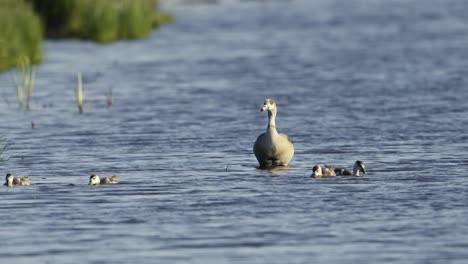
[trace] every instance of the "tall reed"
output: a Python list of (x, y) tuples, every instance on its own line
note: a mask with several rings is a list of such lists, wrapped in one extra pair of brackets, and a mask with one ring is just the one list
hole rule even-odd
[(84, 97), (84, 96), (82, 84), (81, 72), (78, 72), (78, 84), (76, 94), (76, 99), (79, 112), (81, 115), (84, 111), (83, 105)]
[(16, 88), (17, 90), (17, 97), (19, 105), (19, 107), (20, 111), (23, 107), (23, 102), (24, 98), (23, 91), (23, 87), (16, 79), (15, 77)]
[(9, 143), (6, 138), (4, 134), (0, 134), (0, 162), (5, 160), (4, 155), (6, 151), (10, 144)]
[(113, 103), (112, 89), (111, 88), (107, 90), (106, 94), (106, 98), (107, 108), (108, 108), (112, 107)]
[(30, 110), (31, 102), (33, 93), (35, 77), (36, 69), (35, 71), (35, 66), (31, 65), (29, 58), (25, 57), (20, 62), (16, 69), (15, 82), (17, 93), (17, 97), (20, 109), (22, 109), (24, 105), (24, 94), (26, 94), (26, 110)]

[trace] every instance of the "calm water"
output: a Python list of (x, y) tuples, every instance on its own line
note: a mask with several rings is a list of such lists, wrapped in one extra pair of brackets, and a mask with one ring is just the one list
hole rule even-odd
[[(105, 46), (79, 41), (49, 41), (45, 43), (46, 61), (38, 67), (35, 93), (31, 112), (18, 111), (10, 74), (0, 74), (0, 128), (12, 145), (7, 154), (8, 161), (0, 164), (1, 172), (30, 176), (34, 184), (26, 187), (1, 188), (0, 255), (2, 263), (464, 263), (468, 260), (468, 15), (468, 2), (461, 0), (328, 1), (324, 0), (256, 1), (225, 0), (216, 5), (171, 5), (166, 7), (177, 15), (177, 21), (143, 40), (120, 42)], [(265, 98), (274, 98), (278, 104), (277, 128), (293, 139), (296, 151), (290, 170), (259, 171), (251, 149), (256, 137), (266, 129), (267, 116), (259, 110)], [(366, 177), (315, 179), (308, 178), (315, 163), (351, 166), (356, 159), (364, 160), (369, 171)], [(83, 71), (87, 113), (79, 115), (74, 102), (77, 71)], [(122, 184), (92, 188), (86, 185), (91, 172), (106, 176), (118, 174)], [(105, 108), (105, 91), (113, 88), (114, 105), (110, 110)]]

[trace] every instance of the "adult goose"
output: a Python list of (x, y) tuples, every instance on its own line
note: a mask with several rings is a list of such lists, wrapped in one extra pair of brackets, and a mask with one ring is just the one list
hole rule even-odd
[(30, 181), (29, 177), (15, 177), (9, 173), (7, 174), (6, 175), (6, 181), (4, 185), (10, 187), (14, 186), (15, 185), (30, 185)]
[(294, 154), (294, 148), (291, 141), (287, 135), (277, 132), (275, 122), (277, 111), (277, 107), (275, 101), (272, 99), (266, 99), (261, 109), (259, 110), (268, 112), (268, 125), (265, 133), (261, 134), (257, 139), (253, 147), (253, 151), (258, 161), (261, 168), (272, 166), (287, 166)]
[(358, 176), (360, 175), (360, 171), (362, 171), (363, 174), (366, 174), (366, 170), (365, 166), (363, 162), (359, 160), (358, 160), (354, 163), (353, 168), (353, 170), (351, 171), (347, 169), (343, 168), (335, 168), (334, 170), (336, 174), (336, 175), (347, 176)]
[(89, 184), (87, 185), (95, 185), (110, 184), (114, 184), (118, 183), (118, 180), (116, 176), (115, 175), (108, 178), (104, 178), (100, 179), (101, 178), (97, 175), (94, 174), (90, 176)]

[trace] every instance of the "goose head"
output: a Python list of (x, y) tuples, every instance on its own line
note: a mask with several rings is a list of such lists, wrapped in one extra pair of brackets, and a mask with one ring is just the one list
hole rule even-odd
[(90, 176), (89, 184), (87, 185), (95, 185), (100, 184), (100, 179), (98, 175), (97, 175), (94, 174)]
[(362, 174), (366, 174), (366, 169), (364, 164), (361, 160), (357, 160), (355, 163), (354, 167), (353, 168), (353, 173), (356, 175), (358, 175), (358, 172), (361, 171), (364, 173)]
[(270, 111), (270, 112), (276, 109), (276, 105), (274, 100), (272, 99), (266, 99), (261, 109), (259, 110), (262, 111)]
[(320, 165), (315, 165), (312, 170), (313, 171), (311, 177), (317, 178), (322, 177), (322, 170)]
[(5, 184), (9, 186), (12, 185), (14, 179), (14, 175), (13, 177), (10, 173), (7, 173), (6, 176), (6, 182)]

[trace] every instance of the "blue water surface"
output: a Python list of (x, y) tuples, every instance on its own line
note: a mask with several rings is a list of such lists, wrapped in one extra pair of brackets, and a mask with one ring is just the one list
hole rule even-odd
[[(11, 71), (0, 74), (0, 130), (11, 144), (0, 167), (2, 174), (30, 175), (33, 185), (0, 189), (0, 258), (2, 263), (468, 263), (468, 2), (461, 0), (319, 0), (259, 1), (221, 0), (213, 4), (186, 4), (169, 0), (165, 8), (176, 15), (176, 21), (156, 31), (148, 38), (105, 45), (76, 40), (48, 40), (45, 44), (45, 61), (38, 66), (31, 112), (18, 111)], [(290, 170), (259, 171), (251, 148), (255, 140), (266, 129), (267, 115), (259, 110), (265, 98), (274, 98), (278, 105), (277, 129), (292, 138), (296, 151)], [(363, 177), (309, 178), (314, 164), (330, 164), (350, 167), (359, 158), (366, 163), (368, 174)], [(85, 92), (85, 114), (79, 115), (74, 96), (77, 72), (82, 72)], [(122, 183), (111, 186), (89, 187), (87, 183), (91, 172), (103, 176), (118, 175)], [(113, 107), (107, 110), (105, 93), (110, 88), (113, 92)]]

